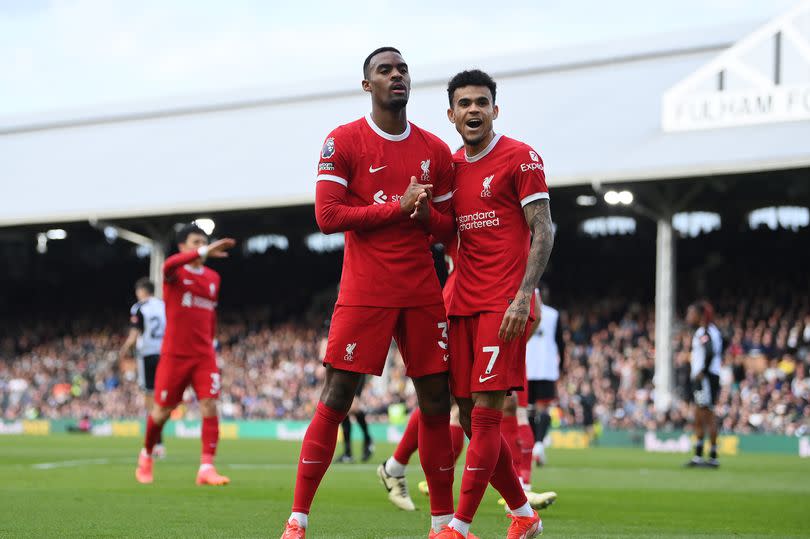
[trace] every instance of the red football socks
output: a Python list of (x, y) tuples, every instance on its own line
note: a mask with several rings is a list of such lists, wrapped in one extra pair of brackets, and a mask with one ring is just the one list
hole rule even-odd
[(453, 514), (454, 510), (453, 490), (454, 468), (454, 463), (449, 424), (450, 414), (433, 416), (420, 413), (420, 418), (418, 426), (418, 447), (421, 464), (429, 487), (431, 511), (431, 515), (436, 516)]
[(155, 422), (150, 414), (147, 416), (144, 446), (148, 454), (151, 455), (154, 447), (158, 442), (163, 426), (163, 425)]
[(203, 417), (202, 421), (201, 436), (201, 443), (202, 447), (201, 456), (201, 464), (213, 464), (219, 438), (219, 421), (217, 416), (211, 417)]
[[(471, 437), (469, 446), (467, 451), (465, 468), (463, 473), (461, 491), (458, 508), (454, 517), (464, 522), (471, 523), (498, 462), (503, 439), (500, 433), (500, 427), (503, 411), (475, 406), (472, 411), (471, 424)], [(507, 454), (510, 460), (509, 465), (511, 468), (511, 456), (506, 448)]]
[(514, 467), (512, 455), (506, 440), (501, 435), (500, 446), (500, 450), (494, 470), (490, 479), (490, 483), (501, 495), (505, 500), (509, 508), (513, 510), (521, 507), (527, 503), (527, 499), (518, 477), (517, 472)]
[(462, 427), (458, 425), (450, 425), (450, 431), (452, 447), (454, 462), (456, 462), (463, 451), (464, 447), (464, 443), (465, 435)]
[(307, 430), (303, 441), (299, 460), (293, 506), (291, 511), (309, 514), (311, 505), (319, 485), (329, 466), (334, 454), (337, 440), (338, 429), (342, 420), (346, 417), (346, 413), (331, 408), (319, 401), (314, 417)]
[(520, 470), (520, 459), (521, 453), (519, 444), (518, 427), (517, 418), (514, 416), (504, 416), (501, 425), (501, 433), (505, 439), (509, 447), (513, 460), (513, 464), (516, 470)]
[(418, 408), (412, 412), (402, 437), (393, 454), (393, 458), (399, 463), (403, 465), (407, 465), (411, 457), (417, 451), (418, 445), (419, 426), (421, 413)]
[(518, 432), (520, 443), (521, 456), (520, 461), (519, 472), (525, 486), (531, 484), (532, 466), (532, 450), (534, 442), (534, 434), (530, 424), (518, 425)]

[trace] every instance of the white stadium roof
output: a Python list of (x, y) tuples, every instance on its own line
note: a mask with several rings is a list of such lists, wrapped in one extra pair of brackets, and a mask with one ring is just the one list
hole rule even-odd
[[(456, 71), (477, 66), (490, 72), (499, 82), (497, 130), (532, 144), (544, 157), (550, 188), (595, 182), (633, 181), (810, 166), (810, 1), (763, 27), (722, 28), (712, 33), (667, 35), (644, 40), (430, 67), (411, 66), (414, 81), (408, 119), (442, 137), (453, 148), (459, 145), (459, 138), (446, 119), (446, 80)], [(283, 88), (24, 117), (0, 117), (0, 225), (267, 207), (311, 203), (314, 199), (315, 164), (325, 135), (336, 126), (362, 116), (369, 108), (368, 96), (359, 89), (359, 79)]]

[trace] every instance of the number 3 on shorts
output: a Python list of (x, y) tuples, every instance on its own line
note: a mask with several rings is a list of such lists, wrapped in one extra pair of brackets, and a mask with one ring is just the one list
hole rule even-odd
[(443, 350), (447, 350), (448, 346), (447, 342), (448, 340), (448, 326), (447, 322), (439, 322), (437, 325), (438, 329), (442, 330), (441, 338), (438, 342), (438, 346)]
[(221, 387), (221, 381), (219, 373), (210, 373), (211, 379), (212, 379), (211, 383), (211, 387), (210, 394), (215, 396), (219, 391)]
[(485, 371), (485, 375), (489, 375), (491, 373), (499, 354), (500, 348), (499, 346), (486, 346), (482, 348), (484, 353), (490, 353), (492, 354), (489, 362)]

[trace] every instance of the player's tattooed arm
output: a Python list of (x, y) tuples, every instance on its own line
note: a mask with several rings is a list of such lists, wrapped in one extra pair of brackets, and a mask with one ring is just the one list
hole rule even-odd
[(540, 199), (527, 204), (524, 208), (524, 214), (532, 234), (532, 241), (526, 268), (520, 289), (505, 313), (499, 333), (501, 339), (508, 342), (522, 334), (525, 330), (534, 296), (535, 287), (544, 272), (550, 256), (554, 241), (549, 199)]
[(536, 286), (544, 272), (550, 257), (554, 242), (553, 228), (549, 200), (544, 198), (528, 203), (524, 208), (524, 214), (532, 234), (531, 246), (527, 262), (527, 266), (521, 286), (521, 291), (531, 298)]

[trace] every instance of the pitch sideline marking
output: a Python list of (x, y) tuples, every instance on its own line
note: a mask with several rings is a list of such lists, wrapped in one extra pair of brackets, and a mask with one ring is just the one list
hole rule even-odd
[(31, 467), (35, 469), (44, 470), (67, 467), (72, 467), (85, 465), (104, 464), (108, 464), (111, 460), (107, 458), (101, 458), (97, 459), (85, 459), (50, 462), (32, 464)]
[[(276, 470), (297, 469), (297, 463), (281, 464), (258, 464), (223, 463), (221, 466), (236, 469), (263, 469)], [(356, 464), (344, 467), (340, 465), (330, 466), (330, 470), (366, 472), (376, 470), (378, 466), (376, 465), (364, 464)]]

